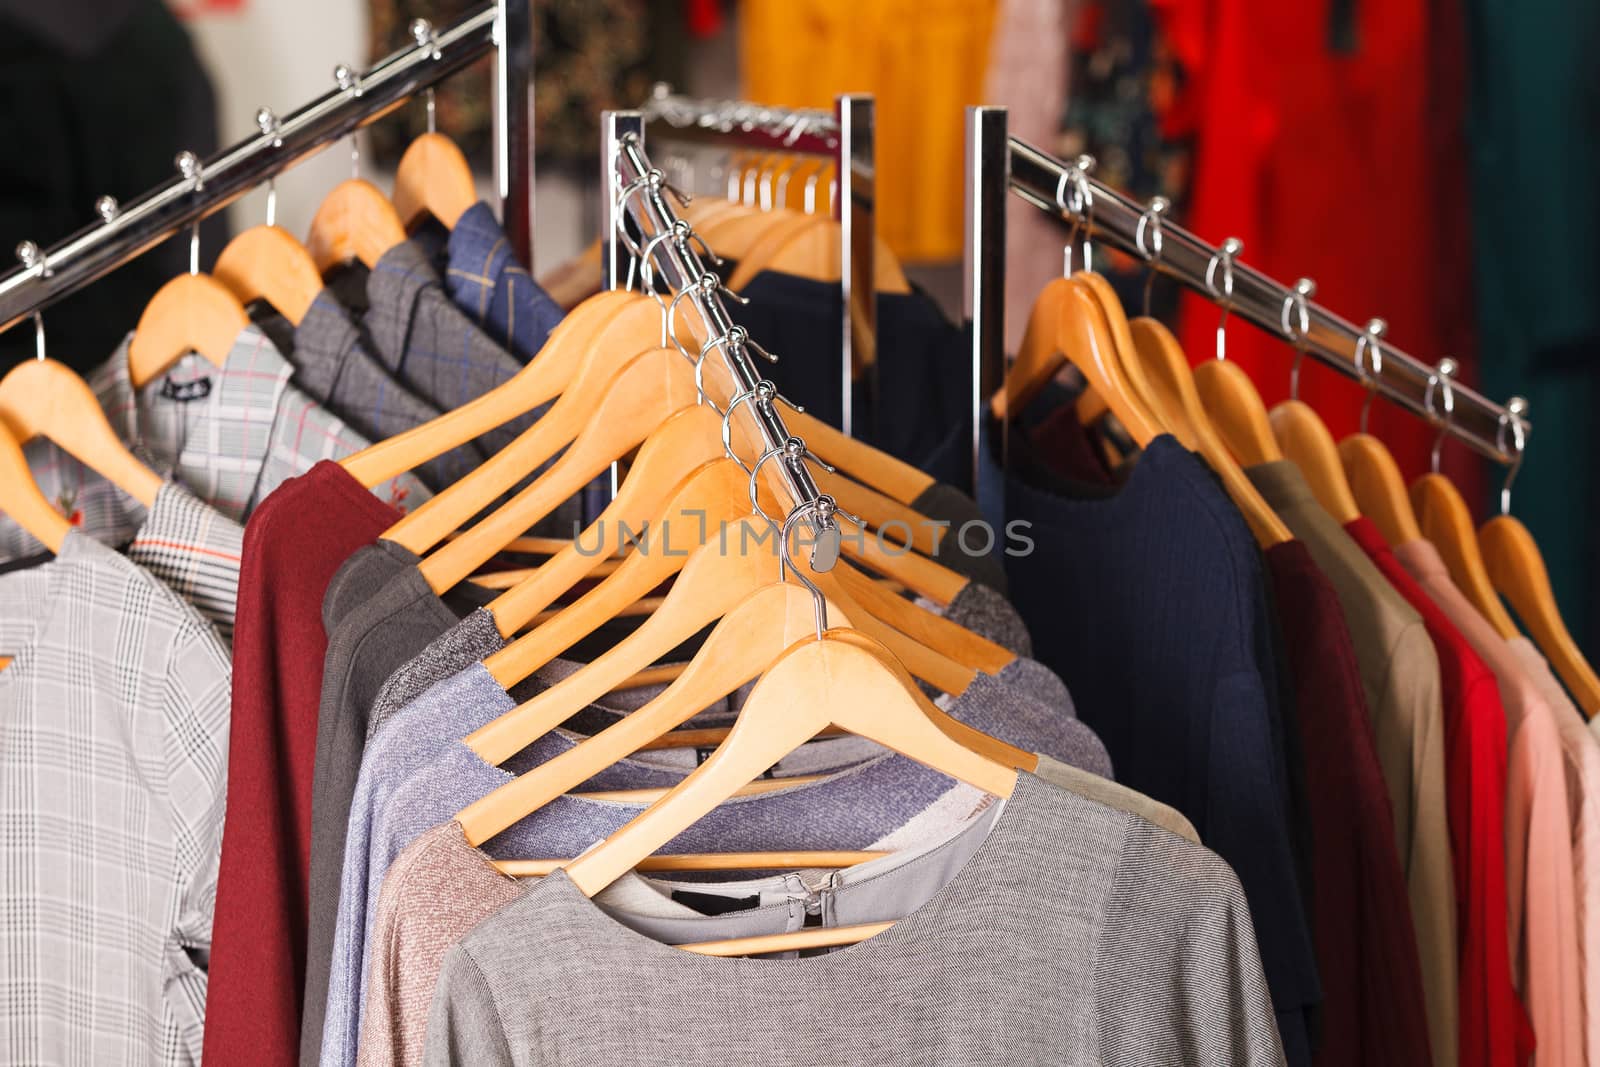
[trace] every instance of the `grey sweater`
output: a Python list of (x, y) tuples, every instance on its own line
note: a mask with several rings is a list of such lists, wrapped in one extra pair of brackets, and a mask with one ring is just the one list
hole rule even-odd
[(889, 930), (850, 948), (794, 959), (722, 959), (683, 952), (640, 932), (654, 925), (609, 913), (557, 871), (478, 926), (447, 953), (428, 1020), (424, 1063), (490, 1065), (666, 1063), (764, 1064), (1167, 1064), (1200, 1065), (1282, 1064), (1283, 1056), (1244, 895), (1230, 868), (1212, 853), (1131, 815), (1094, 803), (1024, 773), (984, 839), (961, 863), (922, 870), (938, 850), (882, 876), (903, 879), (905, 892), (877, 893), (852, 920), (897, 919)]

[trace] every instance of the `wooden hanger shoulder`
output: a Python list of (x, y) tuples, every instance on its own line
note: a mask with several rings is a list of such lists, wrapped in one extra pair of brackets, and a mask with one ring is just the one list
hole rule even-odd
[(1361, 512), (1375, 524), (1391, 548), (1420, 539), (1422, 534), (1407, 488), (1392, 454), (1380, 440), (1369, 434), (1358, 433), (1347, 436), (1339, 445), (1338, 451), (1351, 493)]
[(419, 223), (425, 215), (431, 215), (446, 227), (453, 229), (460, 216), (477, 202), (476, 184), (465, 156), (452, 139), (436, 132), (428, 132), (414, 139), (402, 156), (397, 169), (392, 200), (398, 215), (408, 229)]
[(237, 337), (250, 321), (242, 303), (220, 282), (206, 274), (181, 274), (167, 281), (144, 308), (127, 351), (130, 381), (137, 390), (167, 371), (185, 354), (196, 351), (217, 368), (224, 365)]
[(1195, 367), (1193, 373), (1197, 391), (1214, 427), (1240, 464), (1247, 467), (1284, 459), (1265, 407), (1247, 373), (1234, 362), (1222, 360), (1205, 360)]
[(0, 417), (21, 445), (37, 437), (44, 437), (130, 495), (146, 508), (153, 506), (163, 479), (138, 459), (116, 435), (91, 388), (71, 368), (51, 359), (20, 362), (0, 379)]
[(322, 202), (312, 221), (306, 244), (320, 274), (324, 275), (336, 265), (355, 259), (372, 269), (384, 253), (407, 240), (405, 228), (391, 201), (370, 181), (351, 178), (338, 184)]
[(1422, 534), (1437, 549), (1454, 583), (1467, 599), (1505, 640), (1520, 634), (1498, 596), (1483, 559), (1470, 511), (1453, 483), (1443, 475), (1429, 473), (1412, 482), (1410, 497)]
[(1269, 415), (1272, 430), (1284, 455), (1299, 468), (1321, 506), (1342, 526), (1361, 516), (1345, 475), (1338, 448), (1322, 420), (1308, 404), (1289, 399), (1276, 406)]
[(232, 293), (242, 306), (263, 299), (297, 327), (323, 288), (323, 280), (311, 255), (287, 230), (277, 226), (259, 225), (247, 229), (233, 238), (224, 248), (214, 266), (213, 277)]
[(59, 554), (72, 525), (50, 503), (38, 486), (15, 434), (10, 430), (4, 418), (0, 418), (0, 511), (54, 554)]
[(372, 445), (339, 461), (348, 473), (368, 489), (380, 485), (552, 400), (568, 387), (604, 327), (620, 310), (647, 298), (620, 291), (608, 291), (583, 302), (554, 329), (532, 361), (509, 379), (473, 400), (422, 425)]
[(1600, 710), (1600, 679), (1564, 625), (1540, 550), (1526, 526), (1513, 516), (1499, 515), (1489, 520), (1479, 530), (1477, 539), (1492, 586), (1509, 602), (1584, 714), (1592, 719)]

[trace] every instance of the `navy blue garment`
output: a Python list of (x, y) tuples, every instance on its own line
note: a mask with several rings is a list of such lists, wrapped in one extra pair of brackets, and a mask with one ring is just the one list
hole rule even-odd
[[(946, 319), (937, 304), (923, 292), (877, 295), (876, 366), (863, 373), (853, 386), (854, 436), (899, 458), (913, 463), (934, 449), (970, 406), (968, 360), (961, 330)], [(767, 270), (757, 275), (741, 292), (749, 304), (728, 300), (730, 312), (756, 342), (780, 357), (781, 363), (760, 368), (779, 387), (784, 396), (829, 425), (841, 426), (843, 403), (840, 385), (842, 360), (841, 299), (838, 285)]]
[[(1280, 690), (1262, 564), (1249, 529), (1210, 471), (1170, 435), (1153, 439), (1119, 487), (1073, 483), (1050, 469), (1020, 432), (1011, 433), (1008, 477), (1001, 474), (992, 445), (982, 454), (985, 512), (990, 521), (1031, 538), (1032, 551), (1021, 552), (1014, 536), (1004, 560), (1012, 599), (1034, 638), (1034, 655), (1066, 681), (1081, 717), (1104, 740), (1120, 781), (1180, 810), (1194, 824), (1203, 842), (1231, 864), (1245, 888), (1289, 1064), (1310, 1064), (1309, 1035), (1321, 996), (1311, 931), (1301, 892), (1297, 825)], [(938, 477), (961, 479), (964, 435), (957, 433), (930, 460)]]
[(552, 329), (563, 319), (563, 312), (515, 257), (506, 236), (491, 208), (481, 200), (462, 214), (450, 232), (445, 249), (447, 261), (443, 274), (444, 287), (453, 302), (490, 336), (525, 364), (540, 350)]

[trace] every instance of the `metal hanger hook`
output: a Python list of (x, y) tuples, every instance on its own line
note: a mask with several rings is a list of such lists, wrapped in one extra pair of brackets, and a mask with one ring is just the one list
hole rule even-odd
[(629, 233), (626, 226), (629, 199), (648, 185), (648, 175), (641, 175), (619, 191), (614, 216), (614, 226), (617, 236), (628, 251), (630, 260), (623, 288), (632, 292), (636, 272), (642, 259), (642, 250)]
[(1523, 419), (1530, 406), (1526, 398), (1515, 396), (1508, 401), (1505, 413), (1500, 416), (1497, 432), (1497, 446), (1503, 454), (1506, 449), (1504, 438), (1508, 425), (1512, 432), (1513, 461), (1500, 491), (1500, 510), (1502, 515), (1510, 515), (1511, 488), (1525, 457), (1526, 437)]
[[(1209, 294), (1220, 306), (1221, 312), (1216, 332), (1216, 354), (1219, 361), (1226, 360), (1226, 325), (1233, 302), (1234, 276), (1233, 269), (1235, 260), (1244, 250), (1243, 242), (1235, 237), (1228, 237), (1208, 263), (1205, 278), (1205, 284)], [(1216, 273), (1220, 264), (1222, 279), (1220, 290), (1216, 281)]]
[(819, 500), (802, 504), (792, 509), (779, 530), (780, 538), (779, 552), (780, 580), (787, 581), (791, 573), (798, 582), (806, 587), (813, 597), (817, 639), (821, 640), (828, 627), (826, 600), (821, 590), (804, 572), (802, 568), (789, 566), (788, 547), (792, 529), (809, 511), (818, 514), (819, 527), (826, 527), (827, 521)]
[[(1436, 474), (1440, 472), (1442, 446), (1453, 420), (1455, 401), (1452, 382), (1458, 371), (1458, 365), (1455, 360), (1447, 357), (1440, 360), (1434, 372), (1429, 376), (1423, 399), (1425, 411), (1429, 422), (1435, 425), (1438, 429), (1431, 451), (1431, 471)], [(1436, 389), (1442, 394), (1442, 413), (1434, 408), (1434, 396)]]
[[(1091, 243), (1094, 214), (1094, 195), (1089, 175), (1096, 165), (1095, 158), (1087, 153), (1078, 156), (1069, 169), (1063, 171), (1058, 181), (1056, 192), (1057, 206), (1061, 213), (1072, 215), (1072, 227), (1064, 254), (1064, 274), (1069, 277), (1073, 272), (1073, 248), (1082, 234), (1083, 270), (1092, 270)], [(1066, 192), (1070, 182), (1077, 203), (1070, 203)]]
[(1309, 347), (1310, 319), (1308, 301), (1316, 292), (1316, 285), (1313, 279), (1302, 277), (1295, 284), (1292, 291), (1285, 299), (1280, 311), (1280, 324), (1290, 340), (1295, 352), (1291, 370), (1291, 385), (1290, 398), (1297, 401), (1300, 375), (1303, 359)]
[[(1367, 394), (1363, 401), (1359, 425), (1361, 434), (1368, 433), (1369, 415), (1373, 400), (1379, 390), (1383, 369), (1383, 357), (1379, 342), (1386, 332), (1387, 324), (1382, 318), (1372, 318), (1368, 323), (1362, 335), (1358, 338), (1354, 356), (1356, 369)], [(1368, 359), (1371, 363), (1370, 376), (1367, 368)]]
[[(281, 122), (270, 108), (264, 106), (257, 109), (255, 117), (256, 126), (263, 136), (270, 139), (273, 147), (282, 147)], [(267, 183), (266, 226), (275, 226), (277, 196), (276, 191), (276, 172), (268, 176)]]
[[(1143, 293), (1143, 313), (1146, 318), (1150, 316), (1152, 287), (1161, 261), (1163, 245), (1162, 220), (1170, 209), (1170, 202), (1166, 197), (1157, 196), (1151, 200), (1145, 211), (1141, 213), (1135, 232), (1135, 242), (1137, 250), (1148, 266)], [(1148, 229), (1150, 245), (1146, 247), (1146, 233)]]
[[(24, 240), (16, 246), (16, 256), (25, 268), (30, 270), (38, 266), (40, 279), (51, 277), (51, 273), (45, 252), (32, 240)], [(41, 312), (37, 309), (32, 312), (36, 342), (36, 359), (42, 361), (46, 358), (46, 344)]]
[[(179, 153), (175, 158), (175, 165), (184, 179), (190, 181), (193, 185), (192, 191), (197, 193), (204, 189), (203, 167), (198, 157), (192, 152), (186, 150)], [(199, 273), (200, 246), (199, 239), (199, 219), (191, 225), (190, 250), (190, 261), (189, 274), (194, 275)]]
[[(364, 91), (361, 75), (347, 64), (340, 64), (335, 67), (333, 74), (338, 90), (345, 92), (352, 92), (358, 99)], [(356, 129), (352, 129), (350, 135), (352, 167), (352, 178), (360, 178), (360, 152)]]

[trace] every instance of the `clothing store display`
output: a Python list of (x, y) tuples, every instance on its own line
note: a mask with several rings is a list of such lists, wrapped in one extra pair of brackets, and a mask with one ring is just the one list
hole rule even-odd
[(1459, 1061), (1463, 1064), (1523, 1063), (1531, 1049), (1529, 1026), (1513, 986), (1508, 953), (1504, 811), (1507, 784), (1506, 719), (1495, 677), (1445, 613), (1402, 565), (1371, 520), (1361, 516), (1344, 528), (1422, 619), (1439, 662), (1445, 748), (1446, 791), (1458, 924), (1460, 1019)]
[(1312, 821), (1313, 923), (1322, 993), (1316, 1063), (1414, 1064), (1431, 1062), (1416, 938), (1409, 910), (1395, 908), (1392, 902), (1405, 897), (1406, 885), (1395, 843), (1391, 810), (1377, 756), (1351, 637), (1332, 585), (1317, 567), (1305, 545), (1294, 540), (1265, 552), (1283, 627), (1303, 745), (1318, 756), (1305, 762)]
[(399, 518), (399, 513), (363, 489), (336, 463), (321, 463), (277, 490), (246, 525), (234, 651), (233, 722), (228, 759), (228, 803), (216, 902), (218, 948), (211, 956), (205, 1056), (221, 1062), (293, 1063), (298, 1040), (307, 933), (308, 864), (317, 713), (326, 640), (320, 624), (323, 593), (337, 568), (357, 548), (372, 541)]
[(1307, 549), (1335, 589), (1351, 633), (1373, 730), (1376, 750), (1388, 789), (1397, 845), (1404, 868), (1418, 943), (1434, 1064), (1456, 1064), (1459, 1031), (1457, 926), (1450, 846), (1439, 669), (1436, 653), (1419, 615), (1388, 582), (1361, 549), (1317, 501), (1299, 469), (1287, 460), (1245, 468), (1250, 480)]
[[(0, 643), (14, 659), (0, 674), (0, 764), (5, 784), (0, 806), (7, 829), (0, 867), (7, 919), (0, 937), (8, 978), (0, 1014), (0, 1039), (6, 1058), (22, 1062), (121, 1061), (198, 1062), (208, 1006), (206, 957), (213, 943), (212, 904), (216, 890), (229, 738), (229, 656), (226, 648), (203, 618), (147, 572), (87, 536), (71, 531), (55, 560), (0, 576)], [(80, 738), (85, 735), (107, 741), (84, 759)]]
[[(87, 380), (116, 432), (156, 473), (171, 477), (228, 518), (242, 523), (277, 486), (323, 459), (337, 459), (361, 450), (369, 443), (291, 382), (292, 369), (257, 327), (247, 326), (238, 336), (221, 368), (192, 353), (179, 361), (161, 378), (136, 391), (128, 374), (127, 339)], [(27, 458), (42, 491), (84, 532), (107, 545), (125, 545), (143, 519), (143, 508), (119, 489), (47, 440), (26, 445)], [(416, 478), (404, 474), (372, 490), (397, 507), (410, 508), (432, 495)], [(0, 517), (0, 556), (7, 558), (36, 553), (40, 546), (10, 519)]]
[[(1184, 1047), (1194, 1063), (1278, 1063), (1283, 1057), (1271, 1023), (1271, 1005), (1248, 937), (1249, 919), (1236, 879), (1208, 853), (1138, 820), (1023, 776), (981, 845), (947, 882), (925, 886), (922, 905), (883, 939), (851, 951), (796, 963), (816, 975), (795, 987), (793, 1009), (813, 1023), (805, 1036), (791, 1033), (778, 1014), (762, 1011), (748, 964), (683, 955), (626, 931), (556, 872), (474, 931), (447, 954), (429, 1019), (425, 1062), (579, 1062), (592, 1055), (624, 1062), (687, 1055), (707, 1063), (754, 1057), (796, 1063), (836, 1057), (905, 1064), (944, 1058), (976, 1063), (1001, 1046), (1022, 1060), (1140, 1059), (1152, 1049)], [(541, 1013), (539, 990), (559, 978), (582, 1005), (604, 1004), (608, 986), (586, 982), (608, 983), (629, 968), (647, 968), (630, 987), (648, 999), (647, 1013), (676, 1020), (672, 1031), (616, 1025), (610, 1012)], [(1097, 886), (1094, 907), (1075, 909), (1054, 888), (1065, 882)], [(536, 962), (508, 949), (532, 937), (550, 945)], [(1158, 866), (1170, 877), (1149, 878), (1146, 863)], [(1117, 961), (1110, 973), (1100, 972), (1091, 961)], [(878, 991), (865, 1003), (854, 992), (862, 987)], [(1041, 944), (1034, 925), (1053, 932)], [(960, 969), (938, 963), (959, 958)]]
[[(757, 102), (698, 98), (636, 81), (648, 69), (711, 73), (720, 0), (607, 0), (602, 15), (460, 0), (412, 13), (383, 0), (368, 27), (388, 57), (205, 160), (178, 155), (176, 175), (45, 248), (25, 241), (0, 284), (0, 325), (41, 357), (0, 377), (0, 1063), (318, 1066), (484, 1063), (1044, 1063), (1198, 1067), (1567, 1067), (1600, 1059), (1600, 732), (1591, 667), (1566, 639), (1538, 549), (1511, 518), (1482, 522), (1475, 455), (1503, 464), (1502, 515), (1533, 435), (1526, 406), (1494, 401), (1465, 376), (1408, 354), (1342, 302), (1392, 293), (1397, 338), (1436, 347), (1460, 333), (1468, 248), (1458, 188), (1417, 195), (1460, 167), (1461, 15), (1408, 0), (1392, 11), (1257, 12), (1254, 0), (1220, 0), (1219, 22), (1172, 0), (886, 4), (746, 0), (734, 31)], [(187, 241), (195, 262), (112, 323), (124, 342), (85, 377), (49, 355), (54, 317), (149, 249)], [(547, 124), (590, 127), (581, 210), (569, 185), (531, 172)], [(279, 176), (320, 148), (361, 142), (356, 173), (308, 203)], [(1321, 449), (1320, 407), (1341, 431), (1351, 390), (1316, 379), (1354, 364), (1378, 412), (1371, 436)], [(266, 184), (267, 217), (208, 264), (197, 223)], [(1435, 472), (1409, 517), (1382, 451), (1393, 426), (1402, 463), (1431, 438)], [(1334, 304), (1281, 280), (1309, 235), (1334, 227), (1317, 252)], [(616, 554), (587, 547), (597, 521), (651, 534), (700, 515), (694, 547), (637, 532)], [(1391, 185), (1348, 178), (1358, 146), (1395, 152)], [(497, 100), (444, 87), (492, 63)], [(1310, 362), (1302, 409), (1265, 407)], [(1167, 328), (1182, 292), (1219, 318)], [(1236, 217), (1252, 251), (1211, 243)], [(206, 40), (231, 84), (232, 45)], [(962, 273), (919, 261), (962, 251)]]
[(1530, 1017), (1536, 1043), (1535, 1064), (1567, 1062), (1581, 1054), (1580, 976), (1570, 813), (1554, 711), (1522, 668), (1511, 646), (1479, 615), (1452, 581), (1439, 552), (1426, 540), (1397, 545), (1395, 554), (1450, 619), (1496, 676), (1507, 727), (1507, 788), (1505, 804), (1505, 851), (1508, 885), (1512, 976)]

